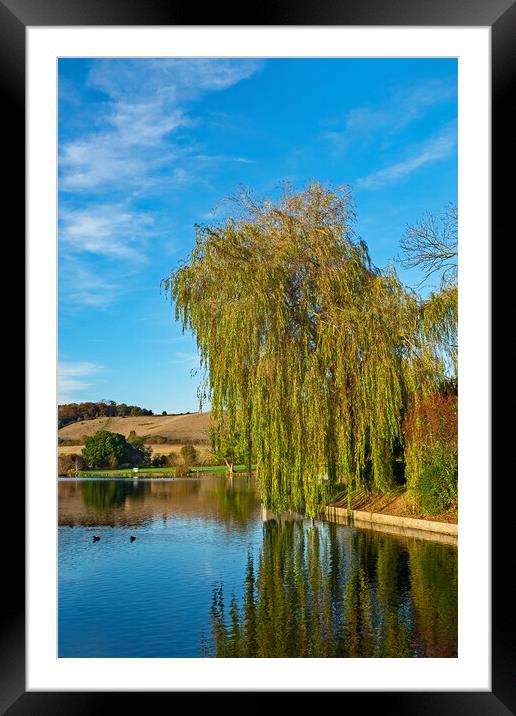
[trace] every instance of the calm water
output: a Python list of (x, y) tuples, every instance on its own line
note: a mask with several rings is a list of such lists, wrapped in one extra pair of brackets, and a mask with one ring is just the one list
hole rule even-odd
[(271, 518), (261, 507), (254, 481), (244, 477), (227, 478), (223, 476), (166, 480), (59, 480), (59, 657), (457, 657), (457, 548), (451, 545), (303, 519), (298, 516)]

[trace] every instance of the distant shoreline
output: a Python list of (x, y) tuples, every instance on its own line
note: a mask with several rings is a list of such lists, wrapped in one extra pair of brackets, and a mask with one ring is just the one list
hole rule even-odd
[[(224, 465), (220, 466), (194, 466), (190, 468), (189, 474), (183, 475), (175, 475), (175, 467), (153, 468), (140, 468), (136, 473), (131, 469), (105, 470), (80, 470), (77, 475), (58, 475), (58, 478), (65, 481), (84, 478), (139, 479), (154, 478), (159, 479), (168, 478), (172, 478), (176, 479), (200, 476), (204, 474), (227, 474), (227, 467)], [(246, 474), (247, 470), (245, 466), (241, 465), (234, 466), (234, 474)]]

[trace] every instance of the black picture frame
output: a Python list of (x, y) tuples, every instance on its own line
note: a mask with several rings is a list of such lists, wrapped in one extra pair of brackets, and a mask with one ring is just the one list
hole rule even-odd
[[(0, 0), (0, 87), (2, 96), (6, 161), (9, 168), (9, 181), (4, 190), (5, 205), (15, 219), (9, 241), (11, 249), (18, 250), (18, 261), (24, 261), (25, 172), (25, 35), (27, 26), (176, 25), (228, 25), (487, 26), (491, 27), (492, 47), (492, 235), (501, 247), (508, 231), (513, 232), (511, 175), (515, 165), (514, 116), (508, 108), (516, 87), (516, 5), (514, 0), (345, 0), (320, 0), (315, 4), (267, 0), (251, 8), (249, 13), (217, 4), (199, 9), (191, 4), (175, 4), (159, 0)], [(504, 547), (511, 542), (508, 532), (511, 526), (506, 519), (495, 520), (493, 515), (502, 515), (502, 501), (506, 502), (505, 485), (492, 481), (492, 691), (458, 692), (347, 692), (344, 698), (346, 707), (354, 704), (376, 708), (387, 714), (501, 714), (516, 713), (516, 670), (514, 660), (513, 597), (505, 582), (510, 560)], [(176, 694), (167, 692), (26, 692), (25, 683), (25, 538), (21, 520), (17, 520), (9, 532), (9, 545), (3, 552), (11, 563), (3, 568), (9, 578), (4, 582), (0, 658), (0, 712), (15, 716), (26, 714), (90, 714), (121, 708), (121, 699), (130, 698), (131, 708), (161, 711), (172, 706)], [(11, 480), (9, 502), (18, 505), (25, 503), (25, 487), (21, 480)], [(496, 452), (493, 448), (492, 475), (503, 473)], [(493, 287), (504, 282), (499, 273)], [(499, 369), (500, 382), (507, 373)]]

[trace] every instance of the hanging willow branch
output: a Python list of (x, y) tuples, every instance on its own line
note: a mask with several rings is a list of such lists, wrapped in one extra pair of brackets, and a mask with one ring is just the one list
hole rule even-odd
[(299, 194), (287, 189), (279, 202), (256, 203), (243, 194), (238, 218), (229, 219), (221, 226), (196, 227), (196, 244), (187, 261), (164, 282), (175, 304), (176, 318), (195, 334), (205, 372), (200, 397), (210, 399), (214, 428), (237, 433), (255, 459), (263, 502), (274, 510), (304, 509), (314, 515), (336, 481), (387, 490), (393, 483), (392, 462), (393, 447), (401, 438), (402, 411), (409, 395), (416, 400), (431, 392), (443, 370), (443, 357), (422, 325), (423, 307), (416, 294), (403, 288), (393, 269), (383, 272), (372, 266), (365, 243), (354, 238), (354, 206), (347, 188), (329, 190), (314, 182)]

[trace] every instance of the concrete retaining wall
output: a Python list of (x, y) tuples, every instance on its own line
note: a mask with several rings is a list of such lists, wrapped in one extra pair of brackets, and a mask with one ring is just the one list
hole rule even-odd
[(449, 523), (369, 512), (354, 510), (339, 507), (327, 506), (326, 511), (327, 520), (362, 527), (369, 527), (378, 530), (423, 537), (435, 540), (438, 536), (447, 537), (446, 542), (456, 543), (458, 536), (458, 524)]

